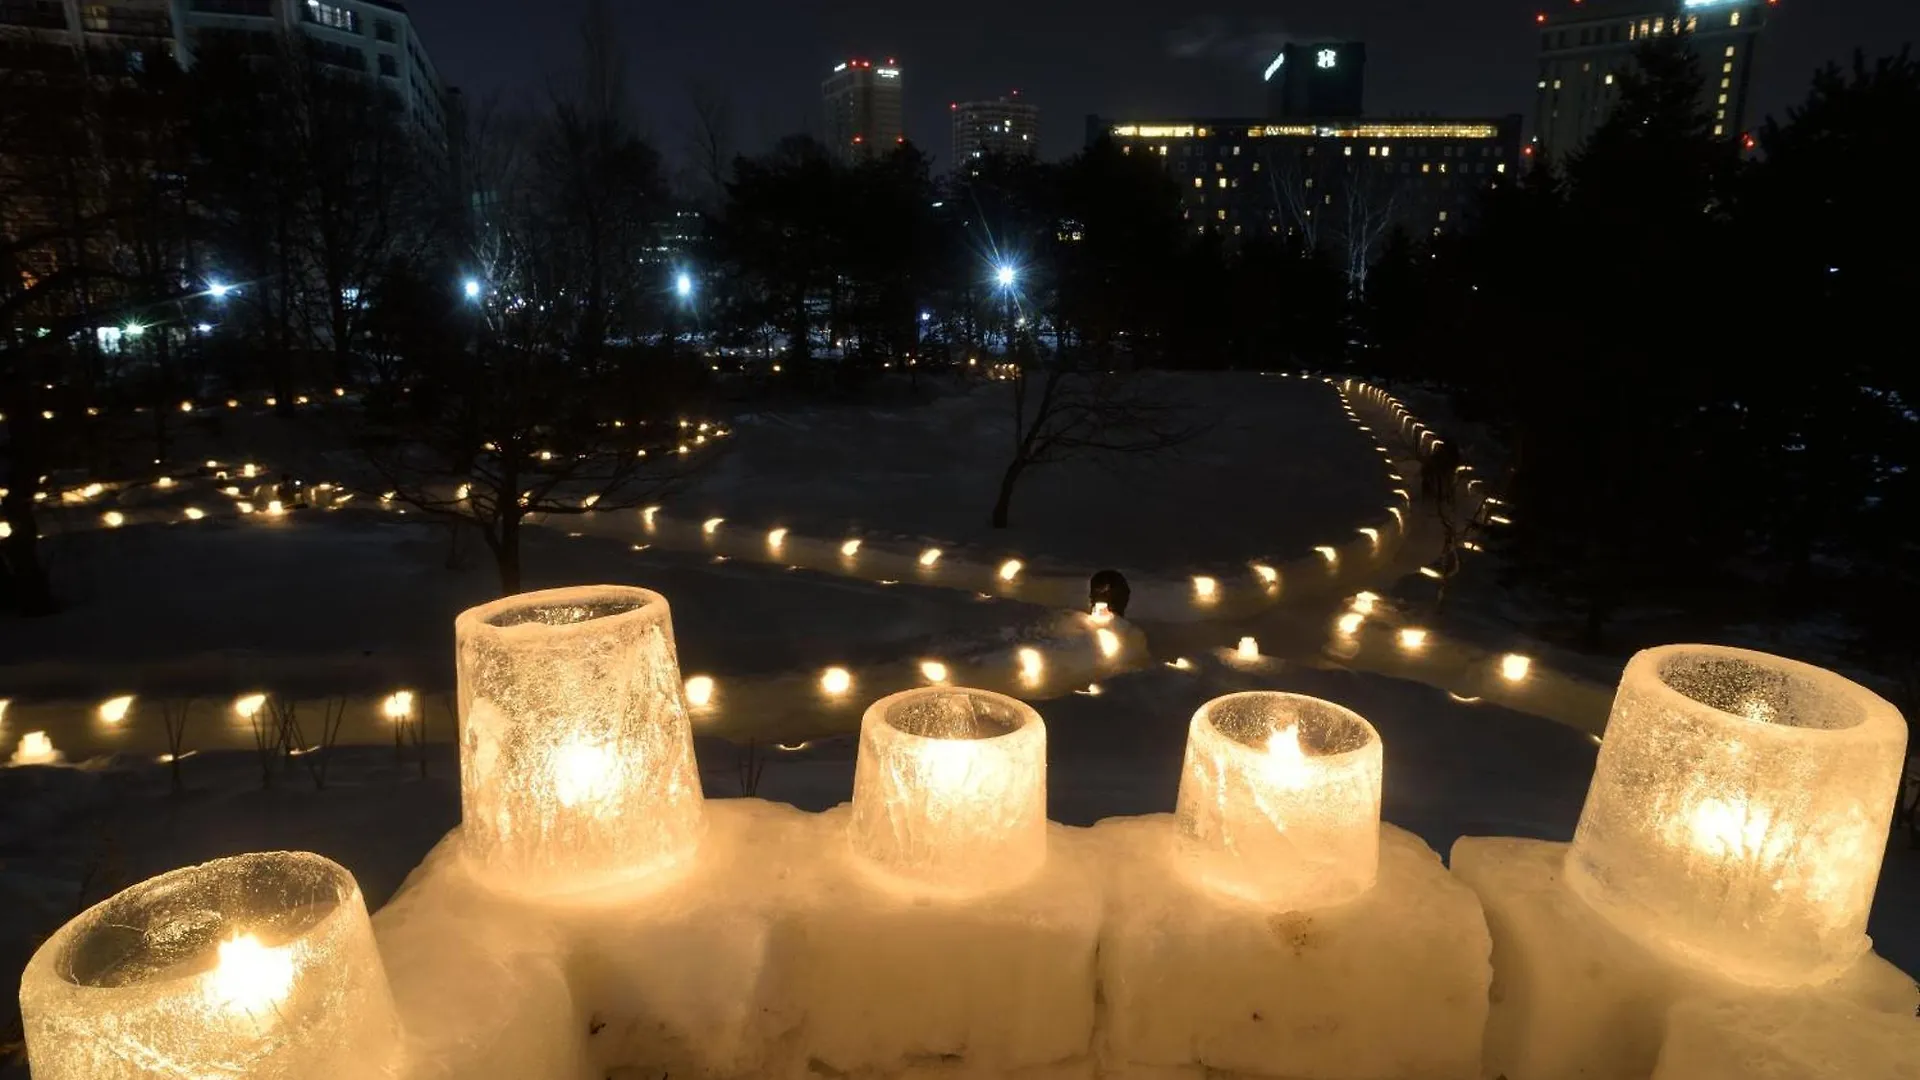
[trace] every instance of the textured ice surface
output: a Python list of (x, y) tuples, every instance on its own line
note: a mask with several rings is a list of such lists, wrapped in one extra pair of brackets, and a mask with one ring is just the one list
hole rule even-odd
[[(1085, 831), (1048, 824), (1046, 864), (1018, 887), (975, 898), (929, 894), (880, 873), (842, 841), (793, 882), (794, 893), (772, 949), (780, 998), (802, 1007), (804, 1056), (828, 1071), (887, 1073), (945, 1062), (994, 1075), (1043, 1066), (1072, 1070), (1087, 1059), (1095, 1015), (1094, 960), (1101, 915), (1100, 884)], [(817, 818), (827, 830), (846, 829), (847, 811), (839, 808)]]
[(1830, 672), (1764, 654), (1713, 646), (1682, 645), (1636, 654), (1623, 674), (1567, 868), (1568, 884), (1598, 910), (1639, 937), (1750, 981), (1784, 984), (1825, 981), (1843, 970), (1868, 949), (1865, 928), (1904, 761), (1906, 726), (1891, 704)]
[[(1479, 895), (1493, 939), (1495, 975), (1486, 1043), (1487, 1074), (1517, 1080), (1645, 1078), (1660, 1051), (1668, 1008), (1680, 1000), (1750, 999), (1762, 993), (1629, 937), (1566, 887), (1563, 870), (1568, 845), (1534, 840), (1465, 837), (1455, 843), (1450, 859), (1453, 873)], [(1827, 999), (1911, 1018), (1920, 998), (1911, 979), (1879, 958), (1868, 954), (1830, 983), (1782, 993)]]
[(530, 891), (566, 891), (661, 872), (691, 857), (703, 827), (703, 804), (667, 601), (656, 593), (629, 587), (595, 586), (522, 594), (469, 610), (456, 620), (463, 835), (474, 856), (497, 882)]
[(899, 693), (874, 702), (863, 715), (848, 837), (855, 851), (886, 873), (927, 888), (959, 893), (978, 893), (1017, 886), (1038, 871), (1046, 856), (1045, 730), (1036, 711), (1018, 700), (985, 691), (931, 686)]
[(37, 951), (21, 979), (21, 1006), (33, 1075), (40, 1080), (107, 1080), (171, 1076), (290, 1080), (382, 1077), (399, 1052), (399, 1031), (393, 1002), (359, 888), (344, 868), (316, 855), (280, 852), (239, 856), (173, 871), (123, 891), (70, 921)]
[(1217, 698), (1200, 707), (1190, 723), (1177, 802), (1177, 820), (1185, 869), (1214, 889), (1280, 909), (1306, 908), (1349, 901), (1373, 886), (1379, 859), (1382, 746), (1373, 728), (1357, 714), (1332, 703), (1295, 694), (1250, 691)]
[(1795, 998), (1713, 1002), (1697, 1000), (1676, 1005), (1668, 1017), (1667, 1033), (1652, 1080), (1914, 1080), (1920, 1076), (1920, 1023), (1911, 1016), (1896, 1015), (1817, 998)]
[(1107, 913), (1100, 946), (1100, 975), (1104, 1004), (1100, 1062), (1109, 1075), (1176, 1076), (1181, 1066), (1305, 1080), (1478, 1077), (1488, 998), (1490, 944), (1478, 903), (1417, 837), (1390, 826), (1382, 827), (1377, 885), (1349, 904), (1298, 912), (1215, 895), (1176, 871), (1174, 819), (1158, 817), (1105, 820), (1091, 831), (1108, 871)]

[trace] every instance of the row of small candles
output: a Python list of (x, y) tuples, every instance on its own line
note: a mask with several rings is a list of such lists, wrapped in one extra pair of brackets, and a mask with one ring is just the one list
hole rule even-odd
[[(1885, 701), (1832, 673), (1757, 653), (1707, 646), (1673, 646), (1640, 654), (1627, 667), (1566, 869), (1569, 888), (1629, 934), (1756, 983), (1801, 984), (1828, 979), (1867, 949), (1864, 928), (1904, 757), (1906, 725)], [(32, 1064), (39, 1080), (104, 1080), (169, 1075), (351, 1076), (397, 1045), (395, 1015), (358, 888), (344, 870), (316, 856), (280, 853), (216, 861), (140, 884), (77, 917), (38, 950), (22, 980), (21, 1004)], [(670, 887), (700, 854), (706, 816), (667, 600), (643, 589), (607, 586), (517, 595), (466, 612), (456, 621), (461, 737), (462, 857), (491, 888), (533, 896)], [(1190, 720), (1169, 854), (1192, 888), (1277, 913), (1351, 902), (1376, 887), (1379, 865), (1382, 740), (1368, 720), (1335, 702), (1262, 690), (1210, 700)], [(864, 711), (845, 844), (876, 887), (927, 897), (975, 897), (1021, 887), (1048, 861), (1045, 725), (1033, 707), (993, 692), (936, 685), (890, 695)]]

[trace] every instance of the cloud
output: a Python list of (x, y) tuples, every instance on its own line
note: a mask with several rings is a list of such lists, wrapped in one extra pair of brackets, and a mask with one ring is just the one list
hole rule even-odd
[(1168, 54), (1172, 59), (1219, 62), (1261, 69), (1290, 41), (1303, 40), (1300, 36), (1272, 23), (1253, 24), (1216, 15), (1197, 16), (1169, 32), (1166, 37)]

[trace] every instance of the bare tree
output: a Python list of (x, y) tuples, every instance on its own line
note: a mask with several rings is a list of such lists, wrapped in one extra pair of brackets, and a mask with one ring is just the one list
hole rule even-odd
[(1057, 364), (1031, 371), (1039, 365), (1030, 358), (1001, 365), (997, 376), (1009, 381), (1013, 426), (1012, 454), (1003, 474), (991, 520), (993, 528), (1008, 527), (1012, 499), (1019, 480), (1033, 469), (1078, 456), (1109, 454), (1150, 454), (1180, 446), (1202, 434), (1205, 427), (1189, 420), (1178, 403), (1169, 401), (1141, 375), (1079, 371)]
[(688, 85), (689, 114), (684, 133), (684, 150), (688, 160), (688, 187), (696, 203), (709, 213), (717, 213), (726, 198), (726, 186), (737, 143), (732, 102), (722, 89), (705, 80), (695, 80)]

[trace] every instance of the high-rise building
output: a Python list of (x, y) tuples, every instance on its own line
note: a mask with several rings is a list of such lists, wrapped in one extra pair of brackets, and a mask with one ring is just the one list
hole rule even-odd
[(1342, 119), (1363, 116), (1363, 97), (1367, 46), (1360, 42), (1322, 42), (1318, 43), (1290, 43), (1284, 46), (1265, 69), (1268, 118), (1276, 120), (1309, 118), (1320, 119)]
[(1009, 96), (990, 101), (957, 102), (951, 105), (953, 170), (957, 172), (966, 170), (969, 163), (990, 155), (1031, 158), (1038, 157), (1039, 139), (1039, 107), (1020, 100), (1018, 89)]
[(0, 0), (0, 67), (43, 66), (58, 53), (73, 56), (93, 77), (137, 72), (158, 56), (169, 56), (183, 67), (192, 67), (195, 52), (220, 46), (270, 56), (289, 33), (313, 43), (316, 59), (332, 68), (361, 75), (391, 94), (405, 116), (437, 145), (445, 148), (449, 135), (447, 94), (401, 0), (85, 0)]
[(1564, 14), (1537, 14), (1541, 37), (1534, 138), (1554, 162), (1566, 162), (1605, 120), (1617, 97), (1619, 76), (1633, 65), (1635, 52), (1651, 38), (1683, 34), (1697, 58), (1703, 79), (1702, 106), (1713, 116), (1713, 134), (1736, 139), (1745, 133), (1757, 40), (1768, 19), (1770, 0), (1576, 0)]
[(858, 162), (884, 155), (905, 141), (903, 118), (903, 73), (896, 61), (890, 58), (880, 67), (865, 59), (852, 59), (838, 64), (821, 86), (825, 113), (827, 145), (844, 161)]
[(1184, 219), (1197, 234), (1283, 237), (1333, 251), (1347, 263), (1350, 274), (1363, 274), (1384, 237), (1396, 226), (1416, 235), (1437, 235), (1457, 229), (1474, 210), (1483, 190), (1515, 178), (1521, 166), (1521, 116), (1481, 119), (1390, 118), (1338, 121), (1272, 123), (1246, 119), (1181, 119), (1116, 123), (1089, 117), (1088, 141), (1111, 137), (1125, 153), (1158, 159), (1181, 189)]

